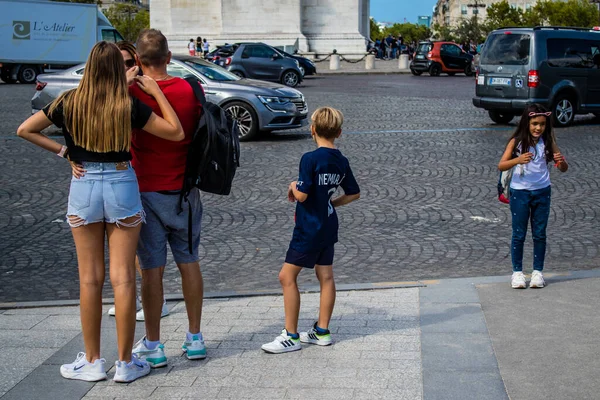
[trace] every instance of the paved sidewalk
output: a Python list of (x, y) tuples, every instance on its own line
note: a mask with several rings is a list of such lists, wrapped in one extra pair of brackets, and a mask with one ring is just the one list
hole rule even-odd
[[(330, 59), (320, 62), (316, 62), (317, 72), (319, 74), (411, 74), (410, 69), (399, 69), (399, 60), (385, 60), (385, 61), (377, 59), (375, 62), (375, 68), (370, 70), (366, 69), (364, 60), (357, 63), (353, 63), (344, 61), (340, 61), (340, 69), (336, 70), (330, 70)], [(310, 79), (310, 76), (306, 78)]]
[[(169, 365), (129, 385), (116, 384), (110, 380), (95, 384), (61, 379), (58, 370), (60, 364), (72, 361), (82, 345), (77, 307), (30, 308), (0, 310), (0, 396), (4, 399), (71, 399), (124, 398), (283, 399), (288, 398), (353, 399), (536, 399), (597, 398), (600, 381), (593, 376), (600, 368), (599, 340), (600, 312), (597, 306), (600, 301), (600, 270), (547, 275), (547, 289), (515, 291), (509, 288), (508, 276), (390, 283), (388, 288), (378, 285), (364, 285), (370, 290), (346, 290), (354, 287), (340, 287), (331, 328), (336, 343), (329, 347), (304, 345), (302, 351), (277, 355), (263, 353), (259, 346), (277, 336), (283, 324), (283, 303), (280, 295), (215, 298), (205, 300), (202, 328), (208, 348), (208, 359), (188, 362), (179, 347), (187, 329), (184, 303), (170, 302), (171, 314), (161, 321)], [(116, 358), (114, 319), (105, 315), (103, 323), (103, 354), (109, 367)], [(310, 328), (318, 309), (318, 293), (304, 293), (302, 297), (300, 329)], [(143, 335), (143, 325), (138, 323), (137, 336)]]

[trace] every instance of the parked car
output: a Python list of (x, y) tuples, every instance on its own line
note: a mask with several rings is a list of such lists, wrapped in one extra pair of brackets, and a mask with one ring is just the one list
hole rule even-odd
[[(249, 140), (254, 138), (261, 132), (298, 128), (308, 124), (307, 114), (308, 110), (304, 96), (298, 90), (275, 83), (240, 78), (224, 69), (211, 63), (196, 57), (186, 56), (173, 57), (166, 70), (171, 76), (182, 77), (192, 76), (197, 78), (203, 86), (208, 101), (217, 104), (237, 120), (240, 130), (240, 140)], [(52, 101), (63, 91), (77, 87), (82, 77), (84, 70), (84, 63), (59, 73), (39, 75), (36, 90), (32, 100), (32, 113), (36, 112)]]
[(301, 71), (303, 76), (308, 76), (316, 74), (317, 72), (314, 62), (307, 58), (300, 56), (296, 54), (290, 54), (282, 50), (278, 49), (278, 50), (283, 56), (297, 60)]
[(233, 73), (241, 77), (279, 82), (290, 87), (295, 87), (301, 83), (303, 77), (299, 62), (295, 59), (286, 57), (277, 49), (263, 43), (237, 43), (228, 46), (224, 46), (212, 54), (209, 54), (209, 59)]
[(588, 28), (537, 27), (529, 28), (500, 29), (492, 32), (488, 37), (482, 51), (477, 76), (476, 95), (473, 99), (473, 104), (477, 107), (487, 109), (491, 119), (497, 123), (508, 123), (530, 103), (539, 103), (549, 108), (552, 112), (555, 125), (561, 127), (571, 124), (576, 114), (593, 113), (600, 117), (600, 33)]
[(418, 44), (412, 61), (410, 65), (410, 70), (414, 75), (418, 76), (427, 71), (432, 76), (439, 76), (442, 72), (451, 76), (457, 73), (464, 73), (468, 76), (473, 76), (473, 71), (472, 67), (473, 55), (462, 50), (455, 42), (441, 41), (423, 41)]

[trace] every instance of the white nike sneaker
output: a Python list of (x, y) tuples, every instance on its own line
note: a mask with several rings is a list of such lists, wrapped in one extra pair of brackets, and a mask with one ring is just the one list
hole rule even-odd
[(545, 286), (545, 282), (541, 271), (534, 270), (532, 274), (529, 288), (542, 288)]
[(526, 284), (525, 276), (524, 276), (523, 272), (519, 271), (515, 271), (517, 272), (513, 272), (511, 280), (511, 285), (513, 289), (525, 289), (527, 285)]
[(288, 335), (287, 329), (284, 329), (279, 336), (277, 336), (273, 342), (267, 343), (261, 346), (261, 349), (266, 352), (276, 354), (295, 351), (301, 350), (302, 348), (300, 341), (300, 338), (294, 339)]
[(105, 359), (97, 359), (92, 363), (88, 362), (86, 358), (86, 353), (82, 352), (79, 352), (74, 362), (69, 364), (63, 364), (60, 368), (61, 375), (65, 378), (93, 382), (107, 379), (107, 377), (105, 370)]
[[(166, 303), (166, 301), (164, 301), (161, 312), (161, 318), (165, 317), (166, 316), (170, 313)], [(136, 321), (144, 321), (145, 319), (143, 308), (136, 313)]]
[[(142, 309), (142, 305), (140, 299), (136, 297), (136, 311), (138, 311)], [(112, 306), (108, 311), (108, 315), (111, 316), (115, 316), (115, 306)]]
[(131, 362), (127, 363), (123, 361), (115, 361), (116, 371), (112, 381), (126, 383), (131, 382), (141, 377), (145, 376), (149, 374), (151, 370), (150, 365), (145, 361), (139, 360), (135, 354), (132, 354)]

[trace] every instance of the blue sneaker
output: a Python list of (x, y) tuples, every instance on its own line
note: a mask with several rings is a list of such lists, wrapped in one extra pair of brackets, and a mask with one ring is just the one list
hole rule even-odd
[(192, 340), (188, 340), (187, 337), (182, 346), (182, 350), (186, 353), (186, 357), (190, 360), (204, 359), (207, 356), (205, 344), (201, 333), (192, 336)]

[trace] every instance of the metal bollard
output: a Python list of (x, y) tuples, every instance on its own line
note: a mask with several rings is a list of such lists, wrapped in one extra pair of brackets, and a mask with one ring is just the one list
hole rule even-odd
[(332, 54), (330, 60), (330, 70), (336, 70), (340, 69), (340, 55), (338, 54)]
[(366, 56), (365, 67), (366, 70), (370, 70), (375, 69), (375, 56), (372, 54), (370, 54)]
[(406, 54), (401, 54), (399, 60), (399, 69), (404, 70), (409, 68), (409, 56)]

